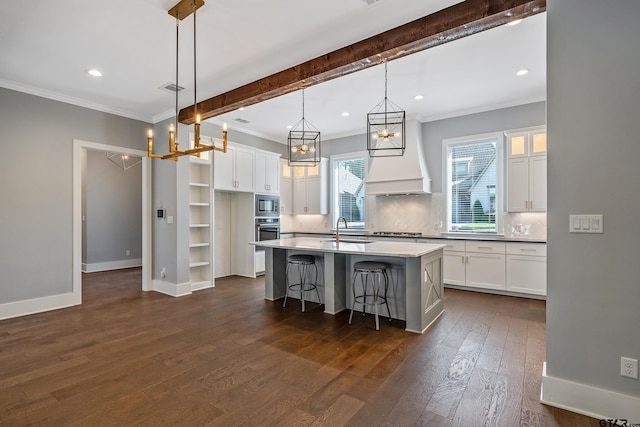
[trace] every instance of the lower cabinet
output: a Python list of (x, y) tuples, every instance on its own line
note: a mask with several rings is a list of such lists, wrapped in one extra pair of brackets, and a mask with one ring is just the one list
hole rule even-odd
[(444, 269), (443, 276), (445, 284), (493, 290), (498, 290), (537, 295), (546, 295), (546, 243), (480, 241), (444, 239), (428, 239), (429, 243), (444, 244)]
[(507, 243), (507, 263), (506, 267), (507, 283), (507, 290), (514, 292), (542, 295), (546, 295), (546, 245), (534, 243)]
[(478, 242), (466, 241), (466, 282), (467, 286), (480, 288), (505, 290), (505, 242)]

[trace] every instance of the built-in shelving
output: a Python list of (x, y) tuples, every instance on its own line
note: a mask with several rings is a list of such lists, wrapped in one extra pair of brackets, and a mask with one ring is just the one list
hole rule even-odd
[(213, 287), (212, 260), (211, 242), (212, 238), (211, 224), (212, 212), (211, 205), (212, 187), (211, 159), (201, 159), (190, 157), (189, 174), (189, 222), (190, 234), (189, 239), (190, 275), (191, 291)]

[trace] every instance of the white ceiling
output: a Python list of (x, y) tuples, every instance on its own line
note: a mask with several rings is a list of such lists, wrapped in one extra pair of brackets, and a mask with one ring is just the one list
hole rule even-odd
[[(32, 0), (27, 3), (3, 0), (0, 33), (0, 86), (35, 94), (154, 123), (174, 115), (174, 95), (160, 88), (175, 80), (175, 19), (166, 13), (178, 0)], [(206, 4), (198, 12), (197, 96), (200, 101), (455, 4), (459, 0), (382, 0), (370, 6), (363, 0), (324, 0), (315, 2), (295, 0), (205, 0)], [(388, 98), (406, 110), (408, 117), (426, 121), (542, 100), (546, 98), (546, 14), (538, 14), (515, 26), (504, 26), (388, 63)], [(384, 96), (384, 67), (380, 65), (305, 90), (305, 118), (321, 131), (323, 140), (366, 132), (366, 115)], [(289, 125), (295, 124), (302, 116), (302, 93), (296, 92), (211, 119), (213, 123), (227, 122), (229, 127), (285, 143)], [(193, 104), (193, 18), (186, 18), (180, 25), (180, 85), (187, 88), (180, 93), (179, 108)], [(104, 76), (96, 79), (85, 72), (93, 67), (99, 69)], [(514, 73), (523, 68), (530, 70), (528, 75), (519, 78)], [(425, 96), (420, 102), (412, 99), (417, 93)], [(250, 120), (248, 124), (237, 123), (236, 118)], [(340, 116), (347, 110), (349, 117)]]

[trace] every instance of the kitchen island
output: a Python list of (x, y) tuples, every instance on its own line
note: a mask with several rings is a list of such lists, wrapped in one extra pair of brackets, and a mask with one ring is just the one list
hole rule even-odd
[[(337, 243), (331, 239), (306, 237), (254, 242), (251, 244), (265, 248), (265, 298), (272, 301), (284, 298), (286, 290), (286, 269), (288, 256), (294, 254), (313, 254), (319, 267), (318, 287), (324, 301), (315, 301), (324, 305), (326, 313), (335, 314), (351, 307), (352, 298), (351, 283), (353, 264), (359, 261), (370, 260), (384, 261), (391, 266), (388, 298), (391, 318), (406, 321), (406, 331), (421, 333), (443, 312), (443, 249), (445, 245), (420, 243), (361, 241), (349, 241), (347, 237)], [(309, 294), (309, 300), (313, 301), (313, 294)]]

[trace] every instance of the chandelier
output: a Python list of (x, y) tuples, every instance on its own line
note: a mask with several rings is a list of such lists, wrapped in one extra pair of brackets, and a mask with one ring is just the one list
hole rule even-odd
[(106, 157), (120, 168), (125, 171), (133, 167), (142, 162), (142, 158), (137, 156), (132, 156), (127, 154), (108, 152), (106, 152)]
[(304, 89), (302, 89), (302, 118), (292, 128), (289, 133), (288, 137), (289, 155), (288, 164), (294, 166), (316, 166), (320, 160), (320, 148), (321, 140), (319, 131), (305, 119), (304, 110)]
[[(226, 124), (223, 125), (222, 136), (222, 147), (202, 143), (200, 136), (200, 128), (201, 116), (198, 111), (197, 99), (196, 72), (196, 10), (205, 4), (203, 0), (182, 0), (167, 12), (176, 18), (176, 66), (175, 93), (175, 124), (170, 124), (169, 135), (169, 153), (164, 155), (153, 154), (153, 132), (149, 129), (148, 138), (148, 156), (154, 158), (167, 159), (177, 161), (179, 156), (190, 155), (197, 157), (201, 157), (199, 153), (214, 150), (227, 153), (227, 131)], [(193, 13), (193, 59), (194, 81), (194, 135), (193, 148), (185, 150), (180, 150), (178, 139), (178, 95), (179, 87), (178, 83), (179, 33), (179, 22)]]
[(388, 99), (387, 94), (387, 60), (384, 61), (385, 73), (385, 86), (384, 99), (373, 108), (367, 115), (367, 147), (370, 157), (378, 157), (403, 156), (406, 147), (405, 138), (405, 111)]

